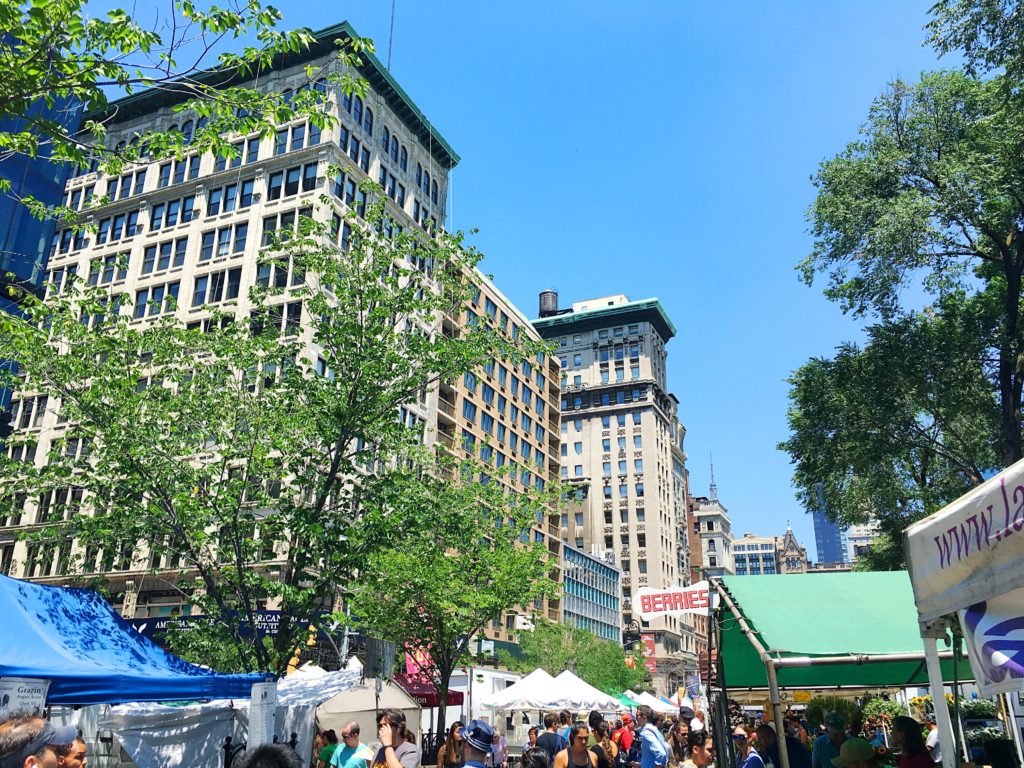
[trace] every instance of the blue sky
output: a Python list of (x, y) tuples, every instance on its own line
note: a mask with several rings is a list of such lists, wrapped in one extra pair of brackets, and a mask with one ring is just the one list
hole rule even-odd
[[(858, 326), (814, 289), (803, 286), (793, 268), (811, 249), (804, 214), (814, 194), (810, 179), (820, 161), (840, 151), (864, 120), (870, 102), (894, 77), (913, 78), (939, 64), (922, 42), (930, 0), (759, 3), (556, 1), (396, 0), (391, 72), (463, 158), (451, 177), (450, 226), (480, 230), (471, 240), (487, 255), (484, 268), (529, 317), (535, 316), (539, 290), (557, 287), (562, 303), (611, 293), (660, 298), (680, 332), (669, 346), (669, 385), (680, 400), (693, 493), (707, 493), (712, 453), (718, 489), (737, 533), (783, 534), (788, 520), (814, 558), (812, 524), (794, 499), (788, 458), (774, 447), (786, 437), (787, 375), (812, 356), (829, 355), (839, 342), (858, 336)], [(323, 28), (346, 18), (387, 57), (391, 0), (316, 3), (278, 0), (286, 27)], [(103, 0), (89, 5), (97, 11), (114, 4)]]

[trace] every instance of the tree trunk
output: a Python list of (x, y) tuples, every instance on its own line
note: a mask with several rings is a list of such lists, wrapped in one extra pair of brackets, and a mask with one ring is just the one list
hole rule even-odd
[[(438, 668), (438, 679), (435, 687), (439, 697), (438, 714), (436, 725), (436, 736), (446, 738), (447, 734), (446, 732), (447, 724), (446, 720), (447, 710), (447, 702), (450, 680), (453, 670), (451, 666), (447, 664)], [(443, 768), (439, 763), (438, 768)]]
[(1004, 273), (1007, 283), (1004, 301), (1005, 323), (1002, 342), (999, 349), (998, 380), (1000, 403), (1000, 454), (1004, 467), (1009, 466), (1022, 458), (1022, 445), (1020, 429), (1021, 382), (1023, 373), (1018, 369), (1020, 352), (1018, 340), (1020, 329), (1019, 309), (1021, 297), (1021, 268), (1024, 263), (1024, 256), (1018, 246), (1014, 257), (1004, 257)]

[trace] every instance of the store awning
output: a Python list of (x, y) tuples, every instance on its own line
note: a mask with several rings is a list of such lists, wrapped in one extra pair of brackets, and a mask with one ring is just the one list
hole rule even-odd
[[(404, 674), (396, 673), (393, 678), (395, 683), (402, 687), (421, 707), (431, 708), (440, 706), (440, 698), (435, 688), (428, 682)], [(449, 690), (447, 696), (447, 706), (458, 706), (463, 704), (464, 696), (462, 692)]]
[(0, 576), (0, 615), (3, 619), (5, 641), (0, 647), (0, 677), (24, 677), (50, 680), (47, 703), (77, 705), (150, 701), (197, 700), (220, 698), (249, 698), (252, 684), (268, 678), (261, 674), (227, 675), (191, 664), (165, 651), (132, 629), (97, 592), (87, 589), (46, 586)]
[[(728, 688), (767, 688), (769, 684), (764, 661), (755, 647), (755, 642), (780, 662), (776, 666), (780, 688), (887, 687), (927, 685), (928, 680), (914, 597), (906, 571), (723, 577), (720, 610), (722, 629), (721, 655), (725, 669), (725, 683)], [(952, 681), (952, 660), (943, 659), (943, 674)], [(959, 675), (961, 680), (971, 677), (967, 663), (960, 663)], [(748, 638), (743, 622), (752, 635)], [(812, 658), (820, 665), (810, 666)]]

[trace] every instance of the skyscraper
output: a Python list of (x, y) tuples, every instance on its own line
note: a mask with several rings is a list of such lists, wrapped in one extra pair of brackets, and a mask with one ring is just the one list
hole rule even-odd
[[(559, 311), (555, 292), (546, 290), (541, 297), (541, 317), (532, 323), (541, 336), (556, 343), (563, 373), (561, 408), (561, 474), (564, 482), (589, 485), (588, 503), (575, 519), (567, 521), (561, 537), (578, 548), (616, 552), (622, 573), (624, 622), (633, 620), (631, 597), (642, 587), (662, 588), (687, 583), (687, 556), (685, 522), (685, 492), (681, 426), (677, 414), (677, 401), (668, 391), (666, 382), (667, 344), (676, 331), (658, 299), (630, 301), (624, 294), (573, 303), (571, 310)], [(664, 688), (691, 670), (684, 668), (696, 655), (691, 621), (685, 618), (661, 618), (641, 628), (655, 640), (656, 681)]]

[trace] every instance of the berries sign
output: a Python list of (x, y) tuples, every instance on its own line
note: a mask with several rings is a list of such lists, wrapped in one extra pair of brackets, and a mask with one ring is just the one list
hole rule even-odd
[(642, 619), (647, 621), (664, 616), (676, 616), (684, 614), (707, 614), (710, 607), (718, 607), (718, 594), (709, 592), (709, 583), (705, 580), (688, 586), (657, 589), (644, 587), (638, 590), (634, 602), (634, 610), (639, 606), (637, 612)]

